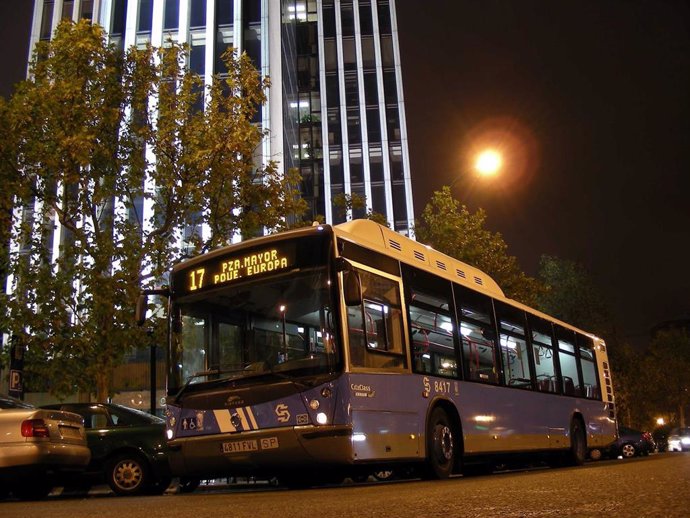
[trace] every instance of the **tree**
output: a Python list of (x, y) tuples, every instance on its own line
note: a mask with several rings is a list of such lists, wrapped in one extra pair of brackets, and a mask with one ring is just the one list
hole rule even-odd
[(507, 296), (529, 305), (534, 303), (540, 288), (536, 280), (526, 275), (520, 268), (516, 258), (508, 254), (508, 247), (500, 233), (493, 233), (485, 228), (486, 213), (481, 209), (473, 214), (457, 200), (453, 198), (449, 187), (443, 187), (441, 191), (435, 192), (423, 211), (421, 221), (416, 221), (415, 232), (417, 239), (450, 256), (472, 265), (489, 274), (501, 287)]
[(266, 100), (267, 78), (261, 78), (248, 57), (229, 49), (223, 56), (227, 72), (205, 87), (201, 78), (187, 70), (188, 48), (169, 42), (165, 48), (122, 51), (107, 45), (102, 28), (88, 23), (61, 22), (52, 41), (39, 43), (30, 65), (30, 79), (21, 84), (5, 110), (6, 121), (0, 127), (0, 170), (16, 179), (18, 199), (24, 204), (23, 218), (15, 218), (13, 251), (9, 260), (14, 288), (7, 298), (3, 326), (27, 347), (26, 370), (33, 380), (51, 380), (45, 388), (57, 395), (71, 394), (76, 390), (95, 391), (99, 401), (109, 396), (111, 374), (130, 348), (148, 342), (144, 332), (132, 325), (134, 304), (140, 288), (163, 282), (169, 266), (184, 253), (196, 253), (229, 243), (233, 238), (282, 229), (291, 216), (298, 217), (305, 208), (295, 189), (298, 178), (293, 170), (282, 177), (274, 163), (259, 167), (256, 152), (266, 133), (253, 122), (259, 106)]
[(685, 329), (673, 329), (659, 332), (652, 340), (642, 363), (642, 370), (644, 374), (643, 383), (645, 397), (659, 405), (652, 411), (671, 414), (682, 427), (686, 425), (685, 410), (690, 404), (690, 337)]
[(539, 271), (537, 277), (543, 288), (540, 292), (537, 301), (537, 308), (566, 322), (602, 336), (610, 336), (612, 331), (611, 314), (603, 296), (596, 287), (590, 276), (583, 266), (573, 261), (562, 259), (552, 256), (542, 255), (540, 262)]
[(348, 215), (353, 213), (355, 211), (361, 212), (366, 210), (366, 218), (388, 227), (389, 225), (385, 215), (366, 208), (366, 198), (356, 193), (349, 194), (339, 193), (333, 197), (333, 205), (337, 215), (342, 219), (347, 219)]

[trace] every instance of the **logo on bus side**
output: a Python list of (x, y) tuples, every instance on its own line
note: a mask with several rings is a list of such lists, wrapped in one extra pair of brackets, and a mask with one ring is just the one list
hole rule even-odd
[(277, 420), (282, 423), (285, 423), (289, 421), (291, 416), (287, 405), (280, 403), (275, 408), (275, 412), (277, 416)]
[(351, 389), (353, 392), (355, 397), (360, 397), (371, 398), (375, 397), (376, 391), (371, 388), (372, 387), (367, 385), (361, 384), (355, 384), (351, 384)]

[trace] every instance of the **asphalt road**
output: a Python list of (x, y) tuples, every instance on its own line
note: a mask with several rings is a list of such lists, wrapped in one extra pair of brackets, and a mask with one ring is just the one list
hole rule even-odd
[(4, 518), (138, 518), (193, 518), (224, 517), (241, 518), (338, 517), (376, 518), (481, 517), (686, 517), (690, 516), (690, 452), (684, 453), (663, 453), (644, 458), (593, 462), (581, 467), (519, 471), (473, 477), (455, 477), (446, 481), (414, 481), (362, 484), (291, 491), (260, 484), (201, 489), (191, 494), (167, 494), (162, 496), (122, 498), (106, 494), (74, 497), (54, 496), (39, 502), (0, 502), (0, 515)]

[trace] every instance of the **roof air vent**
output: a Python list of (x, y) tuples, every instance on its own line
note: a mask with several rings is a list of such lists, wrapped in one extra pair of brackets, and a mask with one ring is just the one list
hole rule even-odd
[(437, 267), (442, 270), (446, 271), (447, 269), (446, 264), (438, 260), (436, 262)]
[(483, 285), (483, 281), (482, 278), (475, 276), (474, 279), (475, 283), (477, 283), (479, 285)]
[(457, 276), (464, 279), (466, 278), (466, 276), (465, 272), (459, 269), (456, 269)]
[(394, 249), (400, 252), (402, 251), (402, 248), (400, 243), (391, 239), (390, 241), (389, 239), (389, 246)]
[(414, 257), (419, 260), (421, 261), (425, 261), (425, 257), (424, 253), (414, 250)]

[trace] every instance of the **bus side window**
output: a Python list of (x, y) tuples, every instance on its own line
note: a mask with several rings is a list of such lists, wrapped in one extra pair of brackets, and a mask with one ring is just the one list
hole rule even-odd
[(563, 394), (573, 396), (582, 396), (582, 387), (578, 370), (575, 346), (575, 334), (574, 332), (559, 325), (554, 325), (554, 328), (558, 344), (558, 355), (562, 380), (562, 390)]
[(550, 322), (533, 315), (528, 315), (533, 358), (535, 367), (536, 387), (537, 391), (555, 393), (558, 389), (554, 359), (554, 355), (552, 337), (552, 327)]
[(532, 379), (527, 342), (525, 312), (503, 303), (495, 302), (496, 312), (499, 324), (500, 340), (500, 345), (503, 363), (503, 376), (505, 386), (532, 389)]
[(359, 272), (362, 287), (363, 305), (347, 307), (350, 356), (351, 365), (355, 367), (378, 368), (402, 368), (406, 366), (403, 343), (402, 318), (399, 283), (393, 280), (363, 270)]
[(601, 392), (599, 384), (599, 377), (597, 372), (596, 359), (592, 339), (584, 335), (577, 334), (576, 339), (579, 350), (579, 355), (582, 373), (583, 383), (583, 395), (588, 398), (593, 399), (601, 399)]
[(412, 289), (409, 305), (409, 316), (414, 362), (413, 369), (417, 372), (449, 377), (457, 377), (458, 373), (453, 334), (454, 328), (450, 314), (448, 300), (420, 291)]
[(494, 325), (492, 301), (489, 297), (472, 291), (463, 287), (456, 286), (456, 304), (459, 309), (463, 361), (466, 379), (490, 383), (498, 383), (498, 369), (496, 349), (496, 334)]

